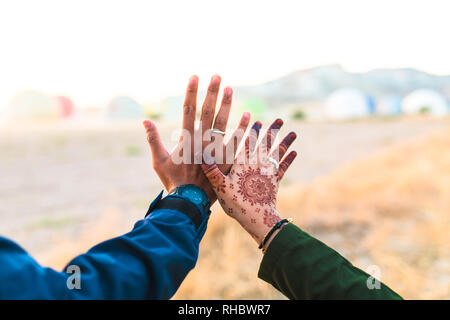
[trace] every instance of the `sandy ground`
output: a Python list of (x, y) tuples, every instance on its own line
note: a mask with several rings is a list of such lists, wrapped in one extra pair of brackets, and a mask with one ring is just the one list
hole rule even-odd
[[(144, 216), (149, 203), (162, 188), (157, 177), (152, 171), (150, 155), (141, 124), (137, 122), (128, 124), (110, 123), (97, 126), (81, 126), (77, 124), (41, 125), (0, 128), (0, 234), (16, 241), (41, 261), (53, 244), (63, 238), (77, 238), (90, 225), (103, 222), (108, 215), (117, 217), (119, 227), (113, 232), (118, 233), (128, 231), (136, 220)], [(344, 164), (368, 156), (380, 149), (449, 126), (449, 119), (438, 120), (426, 119), (405, 119), (394, 121), (373, 121), (338, 123), (307, 123), (287, 121), (282, 134), (294, 130), (300, 135), (294, 145), (300, 156), (288, 171), (284, 185), (295, 183), (306, 184)], [(177, 125), (162, 123), (162, 135), (169, 146), (175, 144), (170, 138)]]

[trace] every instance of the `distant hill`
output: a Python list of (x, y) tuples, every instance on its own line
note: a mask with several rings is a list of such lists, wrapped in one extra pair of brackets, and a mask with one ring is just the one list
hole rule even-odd
[[(353, 88), (358, 89), (371, 97), (374, 102), (379, 98), (388, 95), (394, 95), (401, 98), (417, 89), (425, 88), (435, 90), (443, 94), (450, 102), (450, 76), (438, 76), (410, 68), (396, 69), (377, 69), (363, 73), (352, 73), (345, 70), (339, 65), (327, 65), (309, 69), (296, 71), (281, 77), (258, 85), (233, 87), (234, 91), (233, 103), (239, 108), (250, 111), (254, 114), (260, 113), (258, 117), (262, 116), (262, 112), (267, 116), (286, 115), (288, 111), (298, 107), (307, 108), (308, 117), (317, 117), (321, 117), (320, 110), (328, 96), (335, 91), (342, 88)], [(180, 106), (183, 102), (183, 96), (172, 96), (166, 98), (162, 103), (165, 117), (173, 120), (181, 117)], [(201, 92), (199, 96), (204, 96), (205, 92)], [(282, 108), (285, 114), (279, 114)]]
[(363, 73), (352, 73), (345, 71), (340, 65), (328, 65), (305, 70), (297, 71), (288, 74), (282, 77), (259, 85), (240, 87), (235, 88), (236, 95), (239, 100), (243, 100), (257, 96), (265, 101), (270, 105), (303, 104), (307, 102), (321, 102), (330, 94), (334, 91), (341, 88), (350, 87), (359, 89), (375, 98), (388, 94), (395, 94), (403, 96), (416, 89), (423, 88), (427, 88), (437, 90), (450, 99), (450, 76), (439, 76), (408, 68), (402, 69), (378, 69)]

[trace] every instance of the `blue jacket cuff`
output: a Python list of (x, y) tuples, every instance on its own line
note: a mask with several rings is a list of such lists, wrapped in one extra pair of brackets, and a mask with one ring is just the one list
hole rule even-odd
[(188, 216), (194, 224), (197, 230), (198, 229), (205, 225), (209, 217), (210, 211), (206, 212), (202, 207), (194, 203), (187, 198), (177, 194), (171, 194), (162, 199), (164, 190), (159, 193), (159, 194), (151, 203), (145, 217), (148, 218), (151, 214), (154, 211), (162, 209), (169, 210), (174, 210), (182, 213)]

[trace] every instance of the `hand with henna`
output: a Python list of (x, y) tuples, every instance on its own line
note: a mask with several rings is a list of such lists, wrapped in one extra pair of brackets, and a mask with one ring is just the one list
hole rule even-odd
[[(297, 154), (294, 150), (284, 157), (288, 148), (296, 138), (296, 134), (291, 132), (272, 150), (272, 142), (283, 123), (282, 119), (277, 119), (269, 128), (261, 143), (257, 144), (261, 123), (257, 121), (252, 127), (243, 147), (229, 173), (225, 176), (215, 163), (213, 158), (205, 153), (202, 169), (212, 185), (222, 207), (227, 214), (238, 221), (241, 225), (253, 238), (260, 245), (264, 237), (273, 226), (282, 219), (276, 208), (276, 199), (280, 181), (288, 168), (295, 158)], [(280, 163), (277, 171), (273, 160)]]
[[(216, 75), (211, 79), (205, 99), (202, 108), (199, 128), (195, 128), (198, 81), (198, 76), (193, 76), (190, 78), (186, 92), (183, 109), (182, 132), (178, 144), (170, 154), (164, 146), (157, 128), (155, 124), (149, 120), (144, 120), (143, 124), (146, 130), (147, 139), (150, 146), (152, 155), (153, 167), (167, 191), (169, 192), (180, 185), (193, 184), (204, 190), (206, 194), (211, 200), (211, 204), (216, 200), (216, 196), (211, 186), (203, 172), (200, 165), (201, 161), (194, 161), (194, 147), (195, 143), (194, 138), (200, 139), (200, 149), (204, 148), (203, 133), (212, 128), (218, 130), (225, 132), (230, 111), (233, 91), (229, 86), (225, 88), (220, 108), (214, 120), (217, 99), (221, 80), (220, 76)], [(222, 144), (224, 150), (231, 150), (235, 154), (242, 135), (236, 133), (241, 132), (246, 130), (250, 119), (250, 114), (245, 112), (240, 121), (238, 127), (227, 144), (223, 144), (223, 135), (216, 135), (213, 142)], [(220, 170), (225, 173), (229, 171), (233, 163), (220, 165)], [(179, 163), (173, 160), (181, 158), (183, 160)], [(234, 142), (235, 146), (229, 146), (229, 144)]]

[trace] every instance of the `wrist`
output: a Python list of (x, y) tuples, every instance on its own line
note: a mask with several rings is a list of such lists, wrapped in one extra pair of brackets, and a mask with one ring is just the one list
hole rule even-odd
[(258, 248), (262, 250), (263, 254), (265, 253), (271, 242), (281, 230), (284, 226), (292, 221), (292, 218), (286, 218), (288, 219), (283, 219), (277, 222), (265, 235)]
[(270, 245), (270, 244), (272, 241), (276, 236), (288, 223), (284, 223), (281, 227), (274, 232), (267, 240), (262, 249), (264, 254), (266, 252)]
[(211, 201), (205, 191), (200, 187), (196, 185), (192, 184), (185, 184), (174, 187), (170, 190), (169, 195), (177, 195), (189, 201), (204, 210), (205, 213), (209, 215), (210, 211)]
[(209, 185), (205, 185), (193, 183), (179, 183), (175, 184), (172, 184), (170, 188), (165, 187), (169, 193), (170, 194), (179, 187), (182, 186), (189, 185), (193, 185), (202, 190), (206, 195), (209, 200), (211, 205), (217, 200), (217, 196), (216, 195)]
[(283, 220), (283, 218), (274, 207), (273, 209), (267, 210), (262, 210), (263, 213), (264, 211), (264, 215), (260, 214), (262, 215), (257, 220), (256, 228), (255, 233), (257, 235), (257, 239), (258, 245), (262, 243), (264, 239), (275, 225), (282, 220)]

